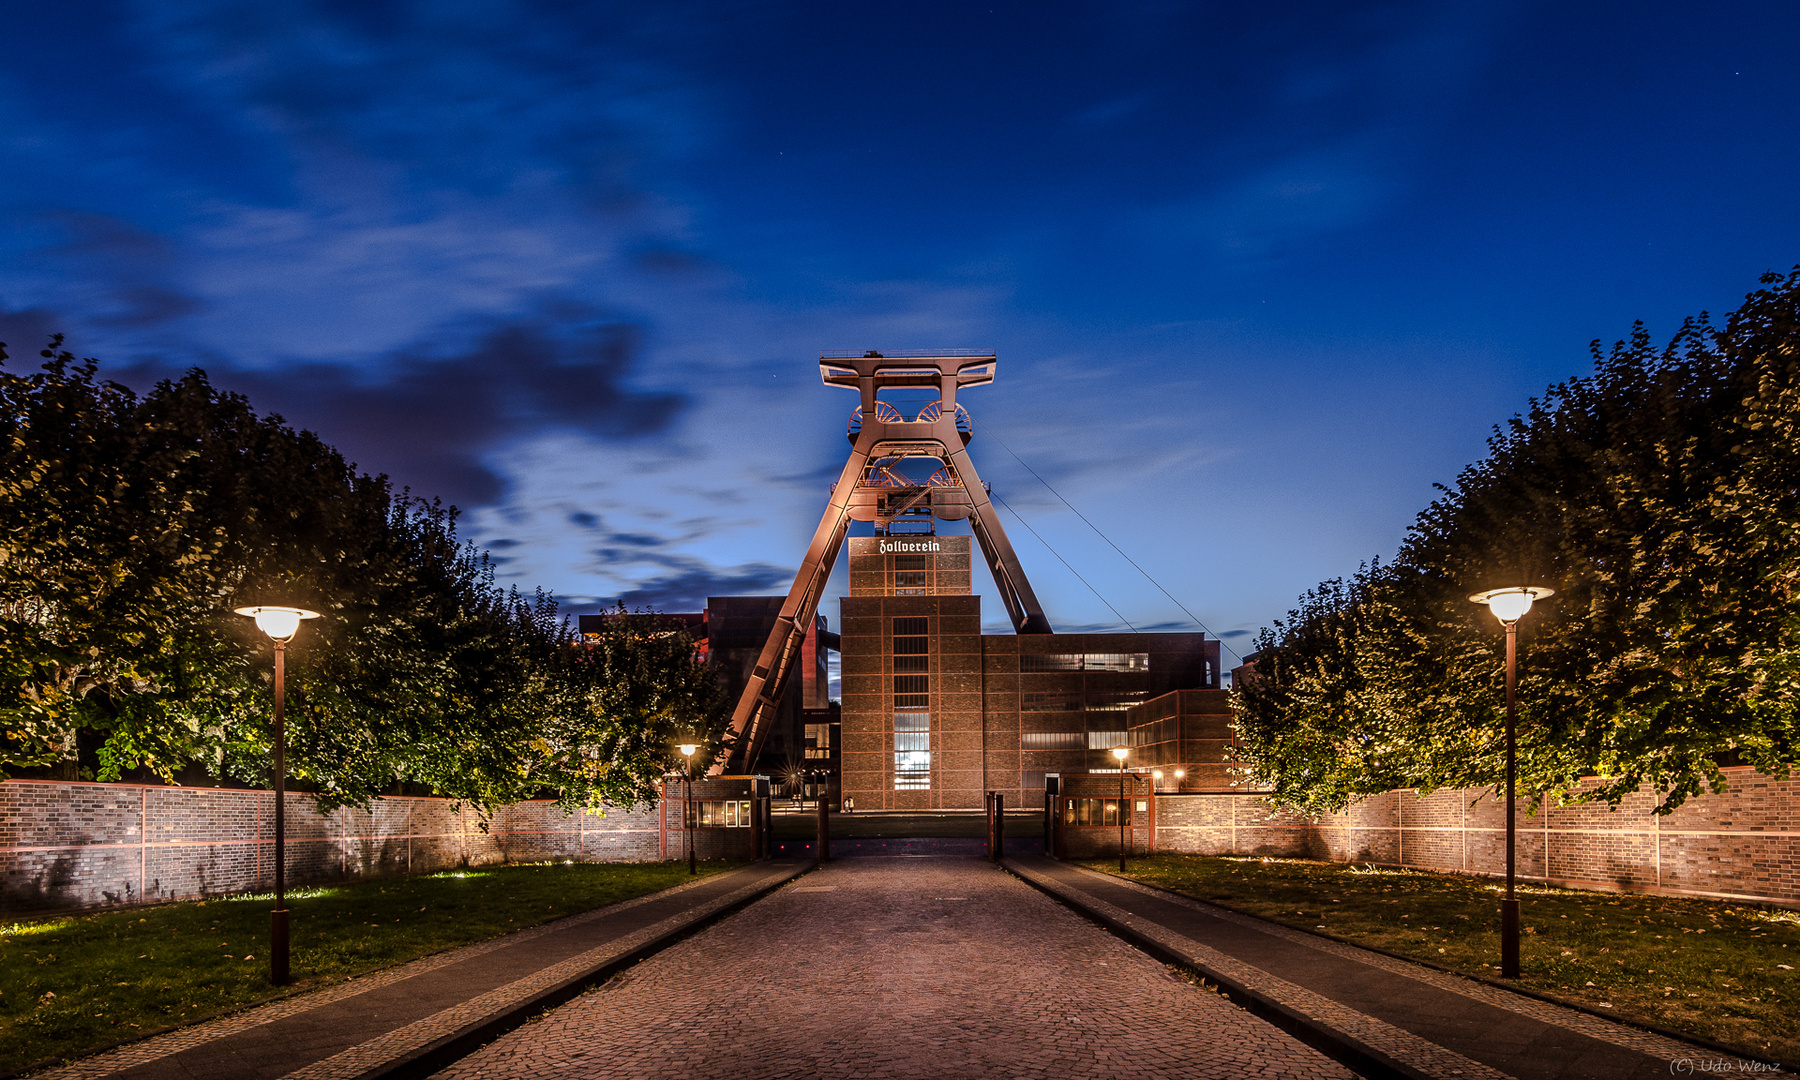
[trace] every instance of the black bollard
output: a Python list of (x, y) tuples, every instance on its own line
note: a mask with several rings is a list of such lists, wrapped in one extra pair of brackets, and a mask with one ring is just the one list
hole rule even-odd
[(993, 812), (994, 859), (997, 863), (1004, 859), (1004, 795), (996, 791), (993, 795)]

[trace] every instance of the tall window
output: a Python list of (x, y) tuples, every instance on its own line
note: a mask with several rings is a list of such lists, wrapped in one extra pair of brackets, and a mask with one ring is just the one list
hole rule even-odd
[(916, 595), (929, 593), (928, 573), (931, 567), (929, 553), (897, 553), (890, 556), (892, 572), (892, 591), (898, 595)]
[(930, 788), (930, 709), (929, 620), (925, 617), (902, 617), (893, 619), (893, 653), (895, 673), (893, 677), (895, 790), (920, 790)]

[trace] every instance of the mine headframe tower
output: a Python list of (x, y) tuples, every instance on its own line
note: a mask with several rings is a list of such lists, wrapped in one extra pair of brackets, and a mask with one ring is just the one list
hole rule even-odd
[[(934, 521), (968, 519), (1016, 631), (1021, 634), (1047, 634), (1052, 632), (966, 449), (972, 434), (969, 413), (957, 400), (958, 389), (992, 383), (998, 366), (995, 354), (884, 355), (869, 351), (861, 355), (821, 354), (820, 367), (824, 384), (857, 390), (862, 401), (851, 417), (848, 434), (852, 448), (800, 568), (734, 712), (730, 729), (733, 739), (730, 756), (712, 771), (744, 772), (753, 767), (787, 686), (851, 521), (873, 522), (878, 533), (899, 534), (933, 526)], [(910, 419), (877, 392), (892, 388), (935, 388), (939, 396)], [(924, 482), (908, 476), (899, 465), (908, 458), (936, 460), (938, 467)]]

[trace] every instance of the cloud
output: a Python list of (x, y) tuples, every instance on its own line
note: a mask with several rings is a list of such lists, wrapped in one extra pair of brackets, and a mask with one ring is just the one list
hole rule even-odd
[[(639, 353), (637, 328), (631, 324), (591, 320), (568, 322), (530, 317), (491, 321), (484, 327), (458, 336), (468, 347), (439, 356), (423, 346), (372, 360), (360, 367), (302, 362), (254, 371), (214, 365), (207, 373), (217, 386), (245, 394), (260, 412), (280, 414), (294, 425), (313, 430), (365, 470), (386, 473), (399, 485), (467, 507), (499, 503), (508, 485), (488, 456), (517, 438), (559, 430), (611, 441), (640, 440), (668, 432), (689, 403), (681, 394), (636, 390), (627, 385)], [(176, 374), (171, 364), (155, 361), (108, 371), (108, 377), (139, 386)]]
[(616, 598), (630, 608), (646, 607), (661, 611), (696, 611), (703, 608), (709, 596), (753, 595), (784, 593), (794, 577), (794, 570), (759, 562), (748, 563), (728, 568), (715, 568), (698, 559), (683, 558), (676, 560), (682, 568), (672, 573), (643, 579)]

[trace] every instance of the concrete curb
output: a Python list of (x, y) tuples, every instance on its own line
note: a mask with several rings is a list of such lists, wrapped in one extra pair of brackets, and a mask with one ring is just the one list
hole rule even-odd
[(1229, 1000), (1370, 1080), (1439, 1080), (1437, 1074), (1421, 1070), (1258, 989), (1200, 959), (1146, 935), (1137, 928), (1094, 907), (1083, 898), (1004, 859), (1000, 864), (1008, 873), (1159, 960), (1189, 970), (1215, 985)]
[(1499, 978), (1457, 969), (1422, 958), (1406, 955), (1376, 946), (1368, 945), (1335, 935), (1271, 920), (1212, 901), (1199, 899), (1153, 883), (1088, 867), (1082, 869), (1182, 901), (1216, 906), (1239, 917), (1264, 921), (1283, 930), (1305, 935), (1478, 983), (1506, 993), (1536, 1000), (1613, 1024), (1640, 1030), (1680, 1043), (1728, 1057), (1763, 1065), (1774, 1071), (1800, 1072), (1794, 1064), (1780, 1061), (1762, 1054), (1649, 1022), (1604, 1011), (1582, 1001), (1520, 986)]
[[(581, 966), (572, 973), (563, 973), (549, 984), (508, 1000), (441, 1033), (376, 1062), (362, 1062), (360, 1069), (333, 1068), (331, 1058), (289, 1075), (296, 1077), (328, 1077), (345, 1080), (413, 1080), (430, 1076), (525, 1022), (530, 1016), (566, 1002), (628, 968), (757, 901), (815, 868), (811, 861), (797, 863), (766, 882), (741, 889), (651, 928), (654, 933), (622, 950)], [(407, 1028), (391, 1034), (402, 1037)], [(355, 1055), (356, 1047), (343, 1056)]]

